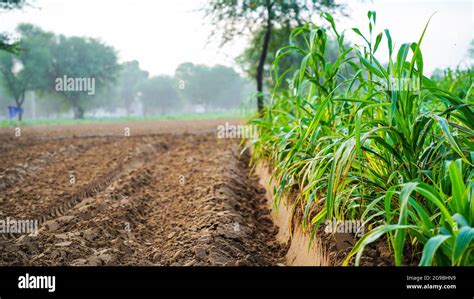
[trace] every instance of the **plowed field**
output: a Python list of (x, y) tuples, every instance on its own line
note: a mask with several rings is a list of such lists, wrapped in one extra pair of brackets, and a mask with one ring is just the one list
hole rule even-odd
[(38, 220), (38, 231), (34, 234), (0, 233), (0, 265), (162, 265), (169, 266), (216, 265), (276, 265), (283, 262), (285, 248), (274, 239), (277, 231), (272, 222), (265, 204), (264, 191), (258, 184), (257, 178), (249, 175), (247, 154), (240, 155), (239, 139), (217, 139), (216, 126), (224, 122), (217, 121), (169, 121), (67, 126), (29, 127), (21, 128), (21, 136), (15, 136), (14, 128), (0, 130), (0, 219)]

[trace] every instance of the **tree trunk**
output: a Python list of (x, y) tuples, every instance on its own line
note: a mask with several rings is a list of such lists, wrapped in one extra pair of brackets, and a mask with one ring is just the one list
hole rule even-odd
[(66, 98), (70, 101), (73, 111), (74, 119), (83, 119), (85, 111), (83, 107), (82, 108), (79, 102), (80, 98), (80, 96), (77, 96), (73, 95), (69, 97)]
[[(23, 93), (22, 92), (19, 96), (19, 98), (15, 99), (16, 107), (21, 109), (23, 102), (24, 102), (25, 94)], [(18, 113), (18, 120), (21, 121), (22, 121), (22, 110), (20, 110)]]
[(83, 119), (84, 117), (84, 109), (78, 105), (75, 105), (74, 107), (73, 105), (74, 119)]
[(263, 109), (263, 103), (264, 99), (263, 92), (263, 73), (269, 45), (272, 30), (271, 11), (271, 4), (269, 4), (267, 8), (267, 22), (266, 29), (263, 40), (262, 48), (257, 69), (256, 79), (257, 83), (257, 91), (258, 93), (257, 98), (257, 102), (258, 112), (261, 113)]

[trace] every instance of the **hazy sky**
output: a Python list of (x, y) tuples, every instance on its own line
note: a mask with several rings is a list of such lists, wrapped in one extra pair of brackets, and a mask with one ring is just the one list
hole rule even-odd
[[(208, 45), (208, 39), (211, 28), (203, 19), (202, 13), (196, 11), (205, 0), (36, 0), (33, 4), (34, 8), (26, 8), (21, 11), (12, 11), (0, 14), (0, 30), (13, 31), (18, 23), (29, 22), (39, 26), (46, 30), (67, 35), (88, 36), (98, 38), (117, 49), (121, 61), (137, 59), (142, 67), (152, 74), (173, 74), (177, 65), (186, 61), (211, 65), (217, 64), (234, 65), (234, 58), (245, 48), (246, 40), (244, 36), (237, 41), (221, 49), (216, 41)], [(459, 64), (468, 62), (467, 53), (470, 41), (474, 38), (474, 5), (472, 0), (425, 1), (419, 0), (379, 0), (369, 1), (348, 0), (341, 1), (349, 4), (349, 18), (339, 22), (339, 29), (358, 27), (367, 32), (367, 10), (377, 10), (377, 26), (379, 31), (388, 27), (397, 47), (404, 42), (417, 41), (429, 16), (437, 12), (433, 18), (422, 46), (426, 70), (430, 71), (437, 67), (455, 66)], [(380, 54), (382, 61), (386, 61), (385, 47)], [(348, 32), (347, 36), (358, 42), (353, 34)]]

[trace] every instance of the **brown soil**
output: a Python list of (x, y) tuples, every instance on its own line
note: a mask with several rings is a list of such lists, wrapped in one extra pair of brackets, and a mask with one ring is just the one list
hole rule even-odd
[[(52, 127), (24, 127), (21, 137), (14, 137), (12, 128), (0, 130), (1, 155), (0, 160), (0, 219), (31, 219), (40, 222), (38, 235), (0, 234), (0, 265), (226, 265), (276, 265), (282, 263), (286, 248), (275, 240), (277, 230), (272, 222), (265, 204), (264, 190), (258, 185), (257, 177), (248, 177), (248, 156), (239, 154), (239, 139), (216, 139), (216, 126), (226, 122), (215, 121), (133, 123)], [(124, 136), (123, 129), (130, 128), (130, 137)]]

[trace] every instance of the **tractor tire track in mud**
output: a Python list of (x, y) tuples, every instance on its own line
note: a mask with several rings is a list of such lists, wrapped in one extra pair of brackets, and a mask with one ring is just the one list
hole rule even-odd
[[(258, 179), (249, 176), (248, 157), (239, 155), (238, 140), (217, 140), (215, 134), (202, 132), (191, 134), (159, 134), (122, 138), (103, 136), (81, 140), (55, 139), (54, 143), (55, 150), (33, 144), (31, 150), (22, 144), (22, 158), (29, 152), (38, 159), (42, 159), (44, 153), (38, 153), (39, 148), (56, 152), (66, 146), (56, 157), (49, 159), (39, 167), (12, 182), (4, 184), (0, 206), (0, 218), (37, 219), (40, 224), (37, 235), (0, 234), (0, 265), (164, 265), (168, 266), (219, 265), (276, 265), (282, 263), (287, 248), (274, 239), (277, 231), (272, 222), (265, 204), (264, 190), (258, 186)], [(76, 184), (68, 184), (68, 175), (72, 169), (79, 179)], [(75, 141), (75, 148), (68, 149), (67, 145)]]

